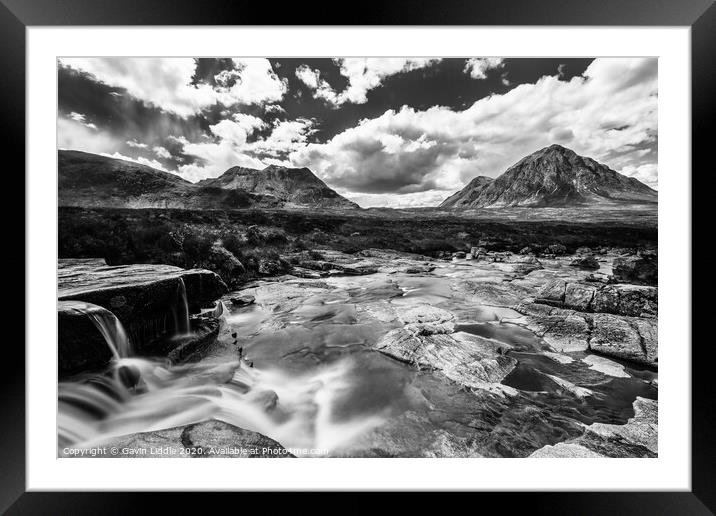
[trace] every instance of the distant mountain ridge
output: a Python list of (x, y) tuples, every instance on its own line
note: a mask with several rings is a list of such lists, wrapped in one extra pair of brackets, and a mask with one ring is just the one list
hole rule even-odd
[(525, 157), (495, 179), (484, 176), (477, 176), (461, 190), (444, 200), (438, 207), (445, 208), (492, 208), (516, 206), (551, 207), (560, 207), (606, 203), (656, 203), (659, 195), (656, 191), (634, 178), (625, 176), (590, 158), (580, 156), (570, 149), (555, 144), (537, 151)]
[(196, 184), (201, 187), (214, 187), (226, 190), (242, 190), (264, 196), (271, 196), (289, 204), (298, 206), (356, 208), (358, 205), (344, 198), (330, 188), (307, 168), (288, 168), (274, 165), (270, 165), (261, 170), (239, 167), (232, 167), (219, 177), (200, 181)]
[(58, 155), (58, 206), (142, 208), (228, 209), (258, 207), (265, 208), (358, 208), (358, 205), (346, 199), (331, 189), (307, 168), (289, 168), (272, 165), (262, 170), (233, 167), (217, 178), (192, 183), (176, 175), (129, 161), (79, 151), (59, 150)]

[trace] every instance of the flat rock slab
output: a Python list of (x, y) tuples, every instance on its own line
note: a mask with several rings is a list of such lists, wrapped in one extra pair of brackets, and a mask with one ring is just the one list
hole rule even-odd
[(454, 322), (455, 318), (453, 314), (445, 310), (425, 304), (424, 304), (399, 311), (398, 316), (401, 322), (405, 325), (405, 329), (414, 334), (419, 335), (448, 334), (453, 333), (455, 326)]
[(658, 333), (656, 320), (650, 319), (644, 319), (628, 317), (622, 317), (609, 314), (595, 314), (593, 318), (593, 327), (589, 342), (591, 351), (612, 357), (619, 358), (650, 366), (656, 366), (658, 362)]
[(611, 284), (607, 285), (591, 282), (572, 282), (561, 279), (555, 279), (544, 285), (536, 294), (536, 299), (540, 302), (554, 306), (586, 312), (606, 313), (636, 317), (656, 317), (658, 313), (658, 288), (651, 286), (624, 284)]
[(183, 269), (175, 266), (155, 264), (140, 264), (109, 266), (100, 259), (59, 259), (58, 264), (58, 300), (82, 300), (102, 306), (110, 310), (121, 319), (146, 308), (147, 304), (151, 305), (175, 296), (180, 277), (184, 282), (188, 301), (193, 312), (198, 312), (198, 308), (210, 306), (227, 291), (227, 287), (216, 273), (202, 269)]
[(211, 420), (195, 424), (163, 430), (133, 434), (117, 437), (96, 445), (108, 450), (117, 450), (113, 455), (111, 452), (97, 456), (104, 458), (125, 458), (129, 457), (142, 458), (285, 458), (294, 456), (279, 443), (259, 433), (248, 430), (217, 420)]
[(541, 448), (532, 453), (528, 458), (604, 458), (602, 454), (597, 453), (582, 445), (574, 443), (558, 443), (554, 445), (548, 445)]
[(423, 369), (431, 369), (439, 371), (451, 380), (467, 387), (479, 388), (499, 392), (510, 391), (508, 387), (499, 384), (515, 367), (517, 363), (516, 359), (502, 354), (509, 346), (505, 344), (462, 332), (450, 334), (419, 335), (404, 328), (400, 328), (389, 332), (375, 344), (374, 349), (389, 356)]
[(593, 434), (603, 437), (610, 438), (615, 437), (637, 445), (643, 446), (654, 454), (658, 454), (658, 402), (654, 400), (637, 397), (633, 405), (635, 416), (629, 419), (626, 425), (618, 425), (599, 423), (594, 423), (587, 428), (587, 432)]
[(182, 301), (180, 297), (180, 279), (184, 284), (189, 312), (197, 313), (203, 308), (212, 306), (228, 289), (217, 274), (207, 270), (197, 269), (187, 270), (167, 265), (143, 264), (108, 266), (98, 259), (86, 260), (68, 259), (58, 261), (58, 301), (71, 300), (82, 301), (102, 307), (112, 312), (121, 321), (138, 350), (167, 331), (171, 330), (173, 312)]
[(651, 367), (658, 367), (658, 319), (651, 317), (633, 317), (603, 313), (589, 313), (555, 307), (547, 304), (526, 302), (514, 306), (514, 310), (524, 315), (521, 324), (539, 336), (553, 349), (560, 352), (590, 351), (603, 355), (626, 360)]
[(643, 458), (656, 457), (658, 453), (658, 401), (637, 397), (633, 404), (635, 415), (627, 421), (626, 425), (619, 425), (596, 423), (586, 426), (584, 434), (578, 438), (540, 448), (531, 454), (529, 458), (581, 458), (618, 457), (634, 457)]

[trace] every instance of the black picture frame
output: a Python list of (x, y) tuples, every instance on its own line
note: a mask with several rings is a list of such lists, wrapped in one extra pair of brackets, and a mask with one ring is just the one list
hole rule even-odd
[[(104, 25), (344, 25), (347, 18), (353, 25), (496, 25), (691, 26), (692, 116), (692, 169), (712, 174), (711, 146), (716, 82), (716, 9), (713, 0), (601, 0), (473, 0), (362, 2), (348, 18), (340, 16), (340, 3), (321, 0), (277, 6), (268, 3), (223, 0), (0, 0), (0, 108), (4, 149), (12, 149), (14, 180), (18, 182), (16, 191), (24, 191), (25, 145), (25, 31), (28, 26)], [(710, 376), (713, 353), (711, 339), (699, 340), (685, 328), (685, 337), (692, 339), (692, 492), (600, 493), (479, 493), (481, 507), (486, 503), (504, 504), (506, 495), (511, 509), (522, 505), (531, 512), (555, 514), (713, 514), (716, 510), (716, 447), (709, 431), (714, 428), (716, 408)], [(0, 422), (0, 510), (11, 514), (124, 514), (147, 508), (149, 497), (162, 496), (165, 512), (174, 504), (186, 510), (201, 500), (187, 494), (111, 493), (26, 493), (25, 485), (25, 354), (16, 337), (5, 343), (0, 391), (3, 406)], [(8, 266), (29, 275), (24, 252), (18, 243)], [(692, 204), (692, 221), (709, 220), (708, 202), (698, 203), (695, 198)], [(375, 501), (351, 500), (349, 512), (373, 511)], [(694, 322), (706, 319), (703, 306), (692, 302)], [(416, 494), (400, 504), (423, 504), (423, 494)], [(219, 506), (228, 495), (213, 495), (211, 506)], [(304, 505), (304, 494), (296, 493), (290, 503)], [(244, 504), (250, 495), (240, 494)], [(465, 503), (461, 495), (454, 503)]]

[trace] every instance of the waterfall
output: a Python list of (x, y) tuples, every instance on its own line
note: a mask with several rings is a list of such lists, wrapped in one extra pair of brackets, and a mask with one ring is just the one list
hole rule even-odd
[(177, 293), (173, 308), (175, 335), (180, 336), (190, 335), (191, 331), (188, 304), (185, 284), (182, 277), (180, 277), (178, 282)]
[(101, 334), (111, 351), (115, 359), (124, 358), (131, 355), (131, 346), (130, 341), (122, 324), (116, 316), (111, 312), (107, 310), (99, 310), (88, 305), (84, 307), (76, 307), (79, 311), (86, 314)]

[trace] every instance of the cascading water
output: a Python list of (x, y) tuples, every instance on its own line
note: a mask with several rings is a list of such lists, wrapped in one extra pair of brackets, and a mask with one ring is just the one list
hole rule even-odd
[(116, 316), (112, 312), (93, 305), (81, 303), (75, 303), (75, 309), (79, 312), (84, 313), (92, 322), (101, 334), (111, 351), (115, 359), (124, 358), (131, 355), (131, 348), (130, 341), (122, 324)]
[(172, 313), (173, 313), (175, 333), (176, 336), (185, 336), (191, 333), (188, 304), (185, 284), (182, 278), (180, 276), (178, 283), (176, 297), (174, 301)]
[[(636, 396), (655, 398), (656, 388), (649, 382), (655, 374), (629, 369), (625, 378), (610, 377), (593, 371), (577, 357), (564, 364), (542, 354), (542, 341), (529, 331), (499, 320), (512, 315), (506, 308), (468, 305), (452, 291), (447, 279), (457, 272), (450, 265), (429, 276), (402, 275), (332, 278), (322, 284), (304, 279), (280, 284), (268, 281), (250, 290), (257, 303), (239, 308), (218, 304), (211, 314), (221, 320), (218, 340), (207, 357), (196, 363), (172, 365), (161, 359), (131, 357), (114, 360), (106, 373), (59, 384), (59, 446), (93, 446), (117, 436), (168, 429), (214, 419), (268, 436), (287, 448), (314, 449), (313, 456), (421, 456), (426, 450), (437, 455), (459, 453), (460, 446), (476, 446), (473, 452), (489, 456), (525, 456), (539, 447), (583, 433), (583, 426), (596, 422), (623, 424), (633, 415), (632, 404)], [(461, 324), (459, 330), (510, 344), (520, 364), (503, 383), (520, 390), (519, 396), (505, 398), (467, 390), (436, 375), (396, 361), (372, 350), (370, 345), (396, 326), (387, 315), (398, 306), (437, 302), (471, 324)], [(593, 396), (577, 396), (551, 380), (554, 376), (592, 390)], [(187, 295), (180, 285), (177, 291), (177, 322)], [(525, 413), (535, 425), (525, 429)]]
[(215, 419), (272, 437), (287, 447), (328, 451), (382, 422), (381, 417), (359, 418), (349, 421), (333, 422), (332, 411), (336, 399), (348, 385), (344, 377), (351, 365), (349, 360), (320, 368), (310, 374), (294, 376), (279, 370), (257, 370), (239, 361), (170, 366), (159, 360), (133, 358), (121, 360), (104, 376), (80, 383), (74, 382), (61, 383), (59, 391), (60, 416), (58, 423), (60, 449), (67, 446), (92, 446), (114, 436), (165, 429)]

